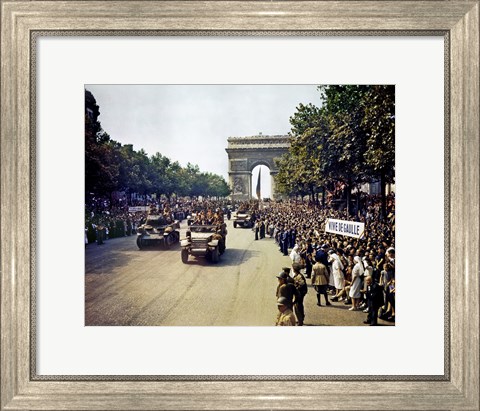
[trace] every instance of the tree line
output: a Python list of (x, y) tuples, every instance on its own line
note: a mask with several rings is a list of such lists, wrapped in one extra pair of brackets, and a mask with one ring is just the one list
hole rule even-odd
[(326, 190), (333, 191), (335, 184), (341, 183), (348, 208), (353, 187), (358, 189), (363, 183), (380, 182), (382, 198), (382, 212), (385, 213), (385, 185), (395, 181), (395, 87), (391, 85), (346, 85), (342, 86), (318, 86), (322, 104), (320, 108), (312, 104), (300, 104), (290, 120), (291, 128), (290, 136), (291, 144), (290, 151), (278, 160), (279, 173), (276, 177), (277, 191), (289, 196), (308, 195), (314, 201), (319, 201), (319, 193), (323, 194), (323, 202)]
[(87, 195), (109, 196), (113, 191), (120, 191), (145, 195), (166, 195), (169, 199), (172, 195), (196, 197), (200, 196), (213, 197), (224, 197), (229, 195), (230, 189), (222, 176), (208, 172), (202, 172), (197, 165), (189, 163), (183, 168), (178, 161), (174, 161), (158, 152), (150, 157), (142, 148), (136, 152), (131, 144), (122, 144), (112, 139), (108, 133), (103, 130), (98, 119), (100, 112), (95, 99), (91, 92), (85, 89), (85, 189)]

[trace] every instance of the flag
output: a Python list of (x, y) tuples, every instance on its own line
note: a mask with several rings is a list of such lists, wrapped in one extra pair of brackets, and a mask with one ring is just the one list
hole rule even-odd
[(256, 194), (258, 199), (260, 200), (261, 196), (261, 169), (259, 169), (258, 180), (257, 179)]

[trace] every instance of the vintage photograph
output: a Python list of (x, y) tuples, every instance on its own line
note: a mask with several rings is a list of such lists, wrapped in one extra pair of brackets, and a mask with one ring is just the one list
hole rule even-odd
[(116, 85), (86, 84), (85, 95), (85, 326), (395, 326), (395, 85)]

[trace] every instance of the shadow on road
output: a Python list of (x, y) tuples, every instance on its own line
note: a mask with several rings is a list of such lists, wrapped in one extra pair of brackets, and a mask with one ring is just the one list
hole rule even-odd
[(216, 267), (220, 267), (237, 266), (242, 264), (246, 262), (253, 257), (259, 256), (261, 253), (257, 251), (230, 248), (225, 251), (225, 253), (220, 257), (220, 261), (216, 264), (203, 257), (195, 258), (197, 257), (190, 256), (187, 265), (196, 265), (215, 268)]
[(163, 246), (145, 246), (141, 249), (136, 248), (136, 251), (143, 252), (150, 252), (154, 251), (157, 252), (161, 251), (166, 252), (176, 252), (180, 251), (181, 247), (180, 248), (180, 243), (177, 243), (167, 248)]
[[(161, 246), (148, 246), (140, 250), (131, 236), (131, 238), (109, 239), (104, 244), (99, 246), (95, 243), (89, 244), (85, 249), (85, 274), (109, 274), (119, 267), (123, 267), (137, 260), (141, 260), (142, 255), (150, 254), (152, 258), (156, 255), (162, 253), (168, 254), (173, 253), (178, 253), (179, 257), (181, 248), (179, 243), (174, 244), (168, 249)], [(108, 271), (104, 270), (108, 267)]]
[(99, 275), (109, 274), (118, 267), (123, 267), (129, 264), (132, 260), (131, 256), (121, 251), (114, 250), (110, 250), (106, 253), (100, 253), (92, 251), (87, 251), (85, 258), (85, 273), (90, 275), (94, 274), (101, 274)]

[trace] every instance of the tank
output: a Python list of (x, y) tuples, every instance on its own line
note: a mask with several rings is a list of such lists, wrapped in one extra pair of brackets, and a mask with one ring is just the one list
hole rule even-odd
[(174, 244), (179, 242), (180, 236), (179, 232), (177, 231), (180, 227), (180, 224), (178, 220), (174, 220), (173, 222), (169, 221), (162, 215), (148, 215), (146, 222), (137, 229), (137, 238), (136, 242), (139, 249), (143, 249), (147, 247), (151, 247), (158, 246), (166, 248), (170, 248)]

